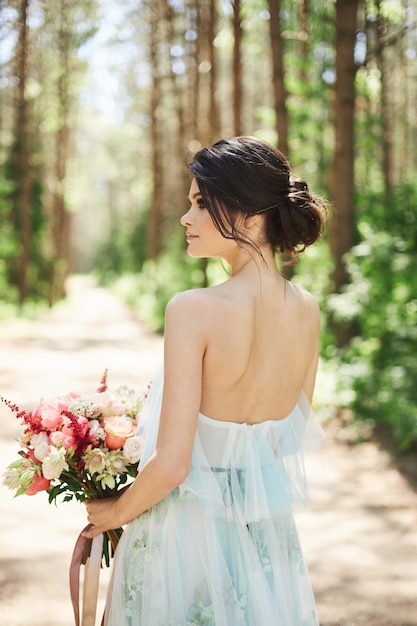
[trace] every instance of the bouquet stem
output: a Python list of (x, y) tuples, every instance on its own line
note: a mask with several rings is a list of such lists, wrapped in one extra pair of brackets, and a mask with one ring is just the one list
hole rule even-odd
[(106, 531), (103, 535), (103, 550), (102, 554), (106, 566), (109, 567), (111, 558), (114, 556), (118, 543), (123, 533), (123, 528), (119, 528), (114, 530)]

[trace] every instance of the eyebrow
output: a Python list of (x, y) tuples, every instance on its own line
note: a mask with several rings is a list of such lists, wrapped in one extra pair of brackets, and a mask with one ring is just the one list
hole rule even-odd
[(190, 195), (187, 197), (191, 200), (196, 198), (200, 196), (201, 198), (201, 192), (199, 191), (195, 193), (190, 196)]

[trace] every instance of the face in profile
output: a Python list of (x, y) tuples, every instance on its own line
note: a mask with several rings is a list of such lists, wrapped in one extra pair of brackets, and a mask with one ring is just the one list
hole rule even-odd
[(204, 202), (197, 181), (193, 178), (189, 192), (190, 208), (180, 219), (181, 224), (186, 228), (187, 249), (189, 256), (196, 258), (207, 258), (211, 257), (228, 259), (232, 251), (237, 250), (237, 245), (234, 240), (223, 237), (216, 227)]

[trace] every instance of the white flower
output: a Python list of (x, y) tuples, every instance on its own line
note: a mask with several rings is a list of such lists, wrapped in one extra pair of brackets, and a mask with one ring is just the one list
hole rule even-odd
[(115, 488), (116, 484), (115, 476), (117, 476), (125, 473), (127, 468), (127, 462), (124, 458), (121, 450), (110, 450), (105, 453), (105, 466), (100, 474), (95, 477), (95, 481), (100, 482), (103, 489), (108, 488), (112, 490)]
[(83, 398), (77, 398), (72, 401), (69, 406), (68, 410), (75, 414), (83, 416), (87, 418), (91, 418), (96, 412), (96, 407), (95, 403), (92, 398), (87, 397)]
[(47, 457), (50, 452), (50, 447), (48, 439), (48, 435), (44, 432), (40, 432), (39, 434), (36, 434), (31, 437), (30, 442), (31, 445), (34, 449), (34, 455), (39, 461), (43, 461)]
[(96, 473), (100, 473), (104, 470), (106, 462), (106, 455), (104, 451), (99, 448), (93, 449), (89, 446), (83, 457), (85, 464), (86, 470), (92, 475)]
[(103, 474), (100, 481), (101, 483), (102, 488), (104, 489), (107, 487), (112, 490), (114, 489), (116, 484), (114, 476), (113, 476), (109, 474)]
[(143, 408), (145, 398), (143, 394), (138, 394), (133, 390), (126, 385), (123, 385), (117, 389), (116, 394), (119, 400), (125, 407), (124, 413), (133, 419), (137, 419), (139, 411)]
[[(22, 475), (25, 468), (21, 466), (17, 467), (16, 464), (13, 466), (9, 466), (3, 474), (3, 484), (9, 488), (14, 490), (18, 489), (21, 484), (22, 480)], [(21, 464), (25, 463), (22, 459)], [(28, 485), (30, 484), (30, 480), (28, 480)]]
[(100, 420), (94, 419), (89, 421), (89, 429), (90, 437), (92, 438), (101, 439), (105, 439), (105, 433), (104, 429), (103, 429), (100, 424)]
[(143, 437), (138, 436), (134, 436), (127, 439), (124, 445), (123, 450), (123, 457), (127, 460), (129, 464), (133, 464), (139, 461), (143, 445)]
[(42, 471), (43, 475), (46, 479), (51, 480), (57, 479), (61, 475), (62, 471), (70, 469), (66, 461), (65, 456), (66, 450), (62, 446), (61, 448), (51, 447), (51, 450), (48, 456), (43, 460), (42, 465)]
[(114, 393), (108, 391), (100, 393), (97, 393), (91, 396), (90, 396), (93, 401), (95, 405), (95, 411), (93, 417), (107, 417), (121, 415), (124, 413), (124, 408), (122, 404)]
[(120, 450), (111, 450), (106, 453), (105, 462), (105, 469), (107, 474), (113, 475), (117, 475), (122, 474), (126, 472), (126, 463), (122, 453)]

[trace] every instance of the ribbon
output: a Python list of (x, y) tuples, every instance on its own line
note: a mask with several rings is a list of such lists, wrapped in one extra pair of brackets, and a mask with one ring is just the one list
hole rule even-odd
[[(74, 614), (75, 622), (75, 626), (95, 626), (98, 592), (99, 579), (102, 555), (103, 537), (103, 533), (91, 540), (84, 537), (82, 533), (90, 527), (89, 524), (80, 534), (75, 545), (72, 557), (69, 576), (70, 580), (70, 591)], [(85, 566), (84, 575), (81, 623), (80, 622), (80, 568), (83, 562)]]

